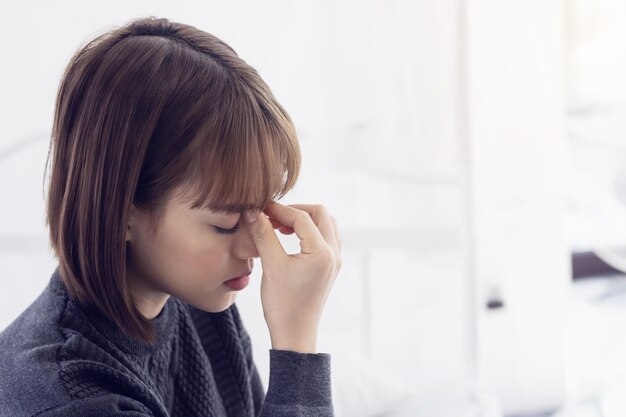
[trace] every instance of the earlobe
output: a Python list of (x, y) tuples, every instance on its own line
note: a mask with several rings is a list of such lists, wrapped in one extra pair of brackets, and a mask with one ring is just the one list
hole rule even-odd
[(135, 220), (136, 216), (137, 210), (134, 204), (132, 204), (130, 208), (130, 211), (129, 218), (126, 230), (126, 235), (125, 240), (128, 241), (132, 240), (131, 228), (131, 224), (133, 224)]

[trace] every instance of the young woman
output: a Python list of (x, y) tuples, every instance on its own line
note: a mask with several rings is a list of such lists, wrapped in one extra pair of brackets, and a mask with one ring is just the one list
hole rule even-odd
[[(331, 416), (330, 355), (317, 352), (316, 341), (321, 312), (341, 264), (341, 243), (335, 221), (324, 206), (304, 204), (284, 205), (276, 201), (294, 186), (302, 159), (292, 121), (255, 70), (221, 40), (194, 27), (160, 18), (138, 18), (99, 36), (79, 49), (69, 62), (58, 89), (50, 152), (52, 156), (47, 213), (50, 241), (59, 263), (43, 293), (0, 334), (0, 417), (107, 416), (130, 417), (149, 416), (210, 417), (225, 416)], [(262, 263), (261, 301), (271, 340), (269, 385), (265, 394), (251, 354), (251, 344), (235, 305), (236, 294), (247, 286), (256, 256)], [(273, 229), (299, 237), (301, 254), (287, 255)]]

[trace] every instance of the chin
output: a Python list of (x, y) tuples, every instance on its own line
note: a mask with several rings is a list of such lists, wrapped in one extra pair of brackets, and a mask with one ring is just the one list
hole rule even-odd
[(218, 313), (227, 310), (235, 301), (236, 297), (233, 295), (227, 295), (219, 300), (215, 300), (215, 302), (209, 303), (201, 303), (197, 305), (194, 304), (194, 307), (209, 313)]

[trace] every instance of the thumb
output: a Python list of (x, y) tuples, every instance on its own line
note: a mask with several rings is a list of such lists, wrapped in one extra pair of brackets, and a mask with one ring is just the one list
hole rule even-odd
[(280, 258), (288, 256), (281, 244), (268, 217), (261, 210), (246, 210), (244, 214), (250, 235), (259, 253), (262, 262), (266, 260), (272, 263), (280, 261)]

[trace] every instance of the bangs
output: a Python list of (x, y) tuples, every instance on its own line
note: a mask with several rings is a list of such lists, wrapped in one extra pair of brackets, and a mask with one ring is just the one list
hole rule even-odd
[(191, 143), (188, 170), (182, 185), (183, 193), (190, 196), (187, 200), (193, 209), (206, 208), (219, 213), (238, 213), (248, 209), (264, 209), (270, 202), (282, 198), (294, 185), (299, 174), (300, 164), (300, 150), (294, 127), (289, 117), (279, 104), (267, 97), (264, 90), (244, 83), (235, 78), (229, 78), (217, 103), (211, 103), (211, 110)]

